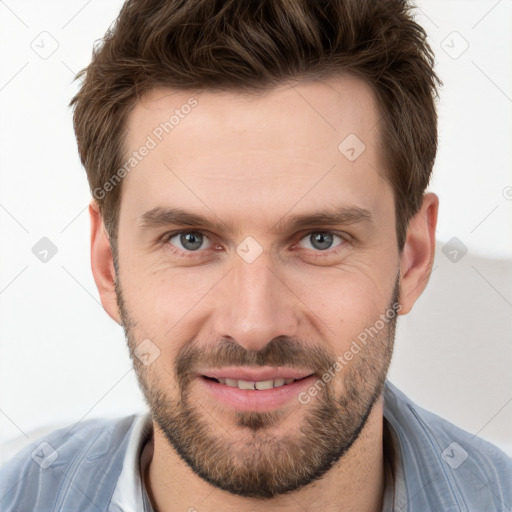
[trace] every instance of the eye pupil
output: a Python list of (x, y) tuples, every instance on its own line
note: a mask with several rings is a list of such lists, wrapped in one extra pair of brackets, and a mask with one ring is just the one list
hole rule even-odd
[(332, 234), (325, 232), (318, 232), (320, 233), (315, 233), (310, 236), (311, 244), (316, 248), (320, 250), (326, 250), (331, 246), (333, 242), (333, 238)]
[(185, 234), (181, 234), (180, 239), (182, 246), (188, 250), (194, 250), (200, 248), (203, 242), (203, 238), (201, 233), (190, 232)]

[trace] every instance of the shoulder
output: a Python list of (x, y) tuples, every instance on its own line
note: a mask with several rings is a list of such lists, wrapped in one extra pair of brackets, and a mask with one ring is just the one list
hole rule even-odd
[[(59, 506), (72, 495), (77, 494), (77, 498), (82, 504), (77, 509), (83, 510), (96, 509), (98, 503), (105, 502), (108, 492), (112, 490), (120, 473), (130, 432), (139, 415), (132, 415), (127, 417), (112, 419), (91, 419), (56, 430), (30, 443), (0, 468), (0, 509), (4, 512), (24, 510), (38, 511), (59, 510)], [(100, 479), (103, 485), (97, 485)]]
[(426, 503), (432, 503), (432, 494), (437, 494), (439, 502), (444, 504), (444, 510), (452, 510), (449, 506), (453, 504), (454, 510), (463, 505), (471, 510), (509, 510), (512, 505), (512, 459), (494, 445), (454, 425), (448, 421), (416, 405), (391, 383), (387, 382), (384, 393), (384, 415), (393, 428), (400, 446), (404, 479), (408, 487), (415, 492), (418, 500), (424, 499)]

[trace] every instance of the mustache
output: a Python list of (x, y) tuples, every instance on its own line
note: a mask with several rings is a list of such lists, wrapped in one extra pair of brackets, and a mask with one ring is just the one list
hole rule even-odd
[(195, 373), (195, 369), (199, 366), (215, 367), (232, 366), (280, 366), (314, 370), (316, 374), (321, 375), (335, 363), (335, 357), (330, 354), (323, 347), (310, 347), (303, 342), (284, 336), (275, 337), (262, 349), (257, 351), (247, 350), (237, 343), (227, 339), (223, 339), (215, 346), (204, 347), (194, 341), (183, 346), (175, 361), (175, 371), (178, 378), (187, 383)]

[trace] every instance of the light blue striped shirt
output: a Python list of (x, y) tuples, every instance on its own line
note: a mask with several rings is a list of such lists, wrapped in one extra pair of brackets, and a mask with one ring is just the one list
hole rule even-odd
[[(146, 413), (117, 419), (95, 419), (84, 421), (74, 427), (59, 429), (35, 441), (23, 449), (0, 469), (0, 511), (5, 512), (153, 512), (146, 494), (141, 473), (152, 454), (152, 425), (150, 415)], [(392, 447), (393, 463), (387, 472), (383, 512), (512, 512), (512, 460), (493, 445), (462, 430), (443, 419), (415, 405), (387, 380), (384, 392), (384, 416), (390, 438), (385, 438), (386, 450)]]

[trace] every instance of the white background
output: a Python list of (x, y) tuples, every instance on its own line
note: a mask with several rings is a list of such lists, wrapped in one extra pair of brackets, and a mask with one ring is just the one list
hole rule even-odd
[[(146, 409), (129, 360), (122, 329), (107, 316), (100, 305), (90, 269), (89, 252), (88, 188), (85, 173), (79, 163), (68, 103), (78, 86), (72, 83), (74, 74), (89, 63), (93, 42), (101, 38), (121, 7), (122, 1), (88, 0), (47, 1), (25, 0), (0, 2), (0, 217), (1, 239), (0, 264), (0, 443), (17, 438), (21, 443), (34, 438), (40, 427), (73, 423), (85, 418), (123, 415)], [(439, 248), (431, 282), (412, 313), (401, 319), (390, 379), (419, 404), (512, 453), (512, 89), (512, 0), (421, 0), (417, 18), (426, 29), (437, 58), (437, 71), (444, 82), (439, 108), (440, 147), (431, 190), (440, 195)], [(56, 245), (58, 253), (45, 264), (35, 257), (31, 248), (44, 236)], [(453, 246), (445, 244), (455, 236), (469, 251), (453, 263)], [(34, 49), (44, 52), (56, 51), (43, 60)]]

